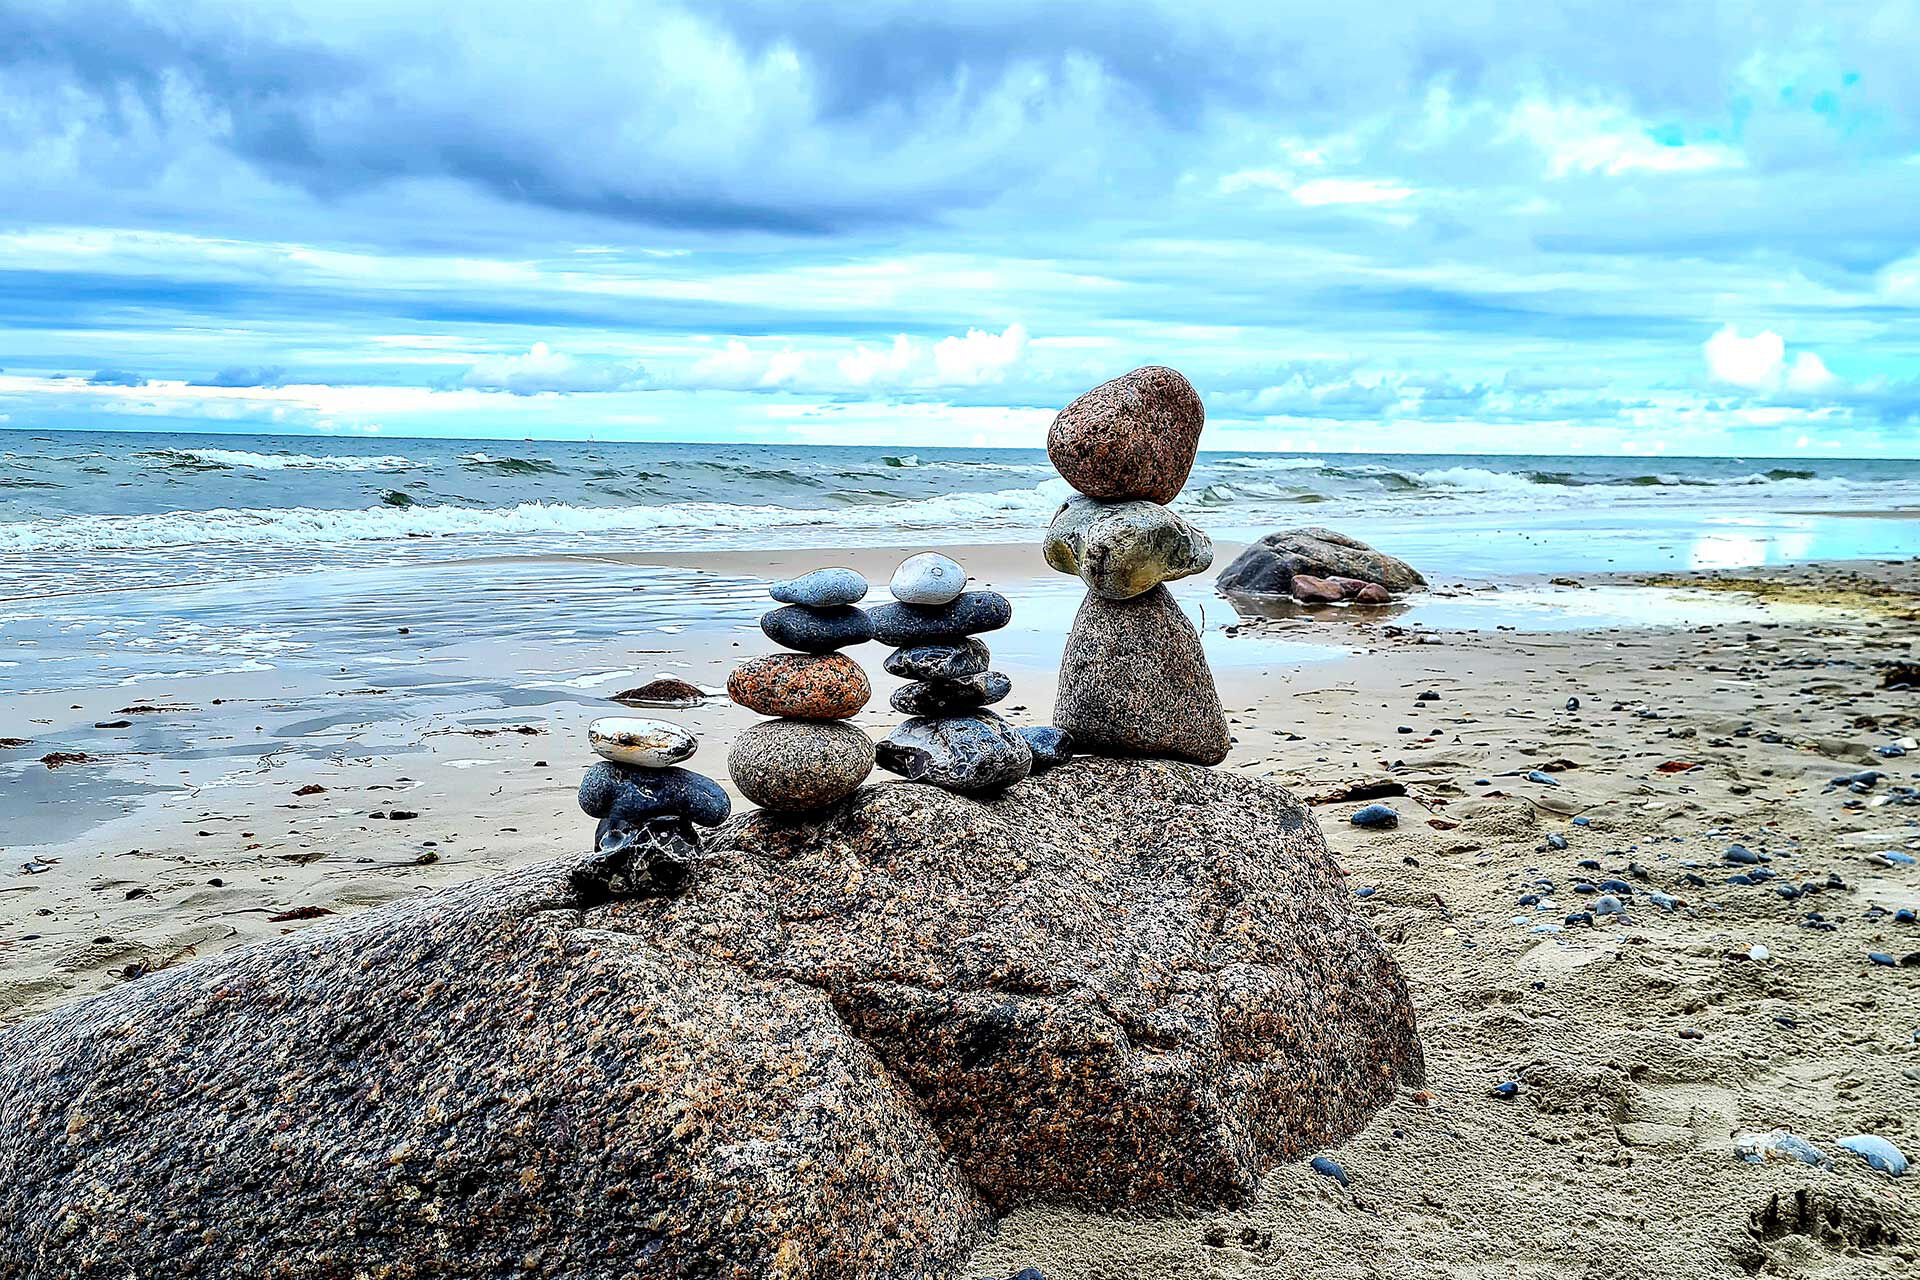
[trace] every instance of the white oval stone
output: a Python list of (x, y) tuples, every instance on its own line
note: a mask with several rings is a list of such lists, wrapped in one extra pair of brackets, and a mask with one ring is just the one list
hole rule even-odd
[(936, 553), (921, 553), (908, 558), (899, 565), (890, 581), (890, 591), (895, 599), (904, 603), (931, 605), (946, 604), (964, 592), (967, 576), (963, 568), (949, 557)]
[(588, 739), (595, 753), (610, 761), (646, 768), (662, 768), (686, 760), (696, 753), (698, 743), (692, 733), (678, 725), (662, 720), (632, 717), (611, 717), (594, 720), (588, 727)]

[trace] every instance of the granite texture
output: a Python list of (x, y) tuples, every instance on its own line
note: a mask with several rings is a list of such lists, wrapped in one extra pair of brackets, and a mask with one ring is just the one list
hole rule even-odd
[(822, 989), (612, 928), (577, 895), (563, 865), (548, 864), (316, 925), (281, 941), (183, 964), (0, 1032), (0, 1277), (4, 1280), (242, 1280), (448, 1280), (506, 1276), (567, 1280), (948, 1276), (986, 1227), (987, 1215), (910, 1095), (848, 1027)]
[(893, 710), (909, 716), (933, 716), (967, 712), (1002, 701), (1011, 693), (1011, 681), (1005, 674), (997, 671), (987, 672), (957, 679), (911, 682), (893, 690), (888, 703)]
[(726, 686), (731, 700), (762, 715), (811, 719), (841, 719), (852, 716), (868, 703), (872, 691), (868, 675), (857, 661), (841, 653), (818, 655), (779, 653), (745, 660), (730, 673)]
[(871, 772), (876, 758), (872, 741), (859, 727), (839, 721), (779, 719), (753, 724), (736, 738), (728, 754), (729, 775), (742, 794), (758, 806), (785, 812), (803, 812), (829, 806), (849, 796)]
[(1091, 592), (1085, 599), (1069, 632), (1059, 671), (1053, 719), (1082, 751), (1168, 756), (1211, 765), (1225, 758), (1230, 746), (1229, 730), (1201, 644), (1193, 625), (1163, 585), (1126, 601), (1111, 601)]
[(1090, 497), (1109, 500), (1142, 499), (1163, 504), (1171, 502), (1185, 483), (1195, 458), (1206, 415), (1200, 397), (1184, 376), (1167, 367), (1147, 366), (1105, 382), (1080, 396), (1059, 412), (1049, 430), (1047, 446), (1050, 461), (1073, 488)]
[(1270, 533), (1248, 547), (1214, 580), (1218, 590), (1227, 595), (1280, 597), (1292, 594), (1292, 580), (1296, 574), (1319, 579), (1342, 577), (1374, 583), (1395, 594), (1425, 587), (1425, 578), (1405, 562), (1340, 533), (1317, 526)]
[(945, 642), (1006, 626), (1011, 618), (1011, 604), (1002, 594), (990, 591), (970, 591), (941, 606), (893, 603), (876, 606), (868, 611), (873, 639), (888, 645), (909, 646), (932, 642)]
[(982, 800), (911, 783), (871, 786), (818, 823), (747, 813), (719, 834), (691, 892), (672, 902), (614, 902), (588, 919), (595, 928), (641, 931), (663, 947), (721, 956), (756, 977), (785, 978), (821, 991), (927, 1113), (947, 1150), (994, 1207), (1063, 1202), (1099, 1206), (1231, 1203), (1250, 1193), (1268, 1167), (1341, 1141), (1424, 1069), (1406, 989), (1392, 958), (1358, 913), (1312, 817), (1288, 792), (1262, 781), (1170, 762), (1079, 758)]
[(711, 836), (679, 893), (613, 898), (571, 863), (550, 863), (323, 923), (276, 942), (191, 961), (0, 1031), (0, 1280), (151, 1277), (426, 1280), (508, 1275), (566, 1280), (953, 1277), (995, 1211), (1032, 1203), (1167, 1207), (1237, 1203), (1275, 1163), (1342, 1141), (1423, 1068), (1403, 979), (1352, 903), (1311, 815), (1271, 783), (1168, 762), (1080, 758), (982, 801), (911, 783), (870, 787), (819, 820), (747, 813)]
[(1213, 563), (1213, 545), (1206, 534), (1164, 506), (1148, 501), (1105, 502), (1078, 496), (1061, 506), (1048, 528), (1043, 544), (1043, 557), (1056, 571), (1080, 577), (1089, 589), (1109, 599), (1128, 599), (1163, 583), (1203, 572)]

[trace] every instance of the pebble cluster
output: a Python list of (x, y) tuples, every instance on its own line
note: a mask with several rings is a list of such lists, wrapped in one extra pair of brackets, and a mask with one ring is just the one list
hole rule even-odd
[(1212, 564), (1213, 549), (1208, 536), (1165, 506), (1179, 493), (1193, 465), (1205, 415), (1198, 393), (1182, 375), (1170, 368), (1146, 366), (1102, 384), (1071, 402), (1056, 418), (1047, 437), (1050, 462), (1079, 494), (1059, 508), (1046, 534), (1043, 553), (1051, 568), (1080, 577), (1089, 590), (1067, 639), (1055, 703), (1055, 721), (1085, 748), (1127, 754), (1170, 756), (1210, 765), (1225, 758), (1230, 745), (1228, 728), (1198, 635), (1164, 583), (1202, 572)]
[(977, 635), (1004, 627), (1011, 619), (1011, 604), (999, 592), (966, 590), (967, 574), (959, 564), (942, 554), (923, 553), (904, 560), (889, 581), (894, 602), (874, 608), (870, 614), (874, 639), (896, 647), (884, 663), (886, 671), (909, 681), (890, 695), (892, 709), (910, 717), (876, 747), (879, 766), (910, 780), (929, 783), (960, 794), (998, 790), (1068, 756), (1071, 750), (1065, 734), (1048, 727), (1015, 729), (988, 708), (1008, 697), (1012, 684), (1003, 673), (989, 669), (990, 651)]
[(871, 684), (863, 668), (840, 650), (873, 638), (870, 616), (859, 604), (869, 591), (865, 577), (850, 568), (829, 566), (772, 586), (770, 596), (782, 604), (760, 618), (762, 632), (789, 652), (756, 657), (737, 666), (726, 685), (733, 702), (770, 718), (746, 729), (733, 744), (728, 757), (729, 773), (742, 794), (765, 810), (800, 814), (827, 807), (853, 793), (871, 772), (876, 756), (866, 733), (845, 721), (864, 707), (871, 697)]
[(583, 889), (619, 896), (673, 893), (681, 884), (700, 846), (696, 827), (717, 825), (731, 814), (731, 801), (724, 789), (711, 779), (678, 766), (697, 751), (696, 737), (682, 726), (664, 720), (631, 717), (595, 719), (588, 727), (589, 744), (601, 760), (589, 768), (578, 791), (580, 808), (598, 821), (594, 853), (573, 872), (576, 883)]

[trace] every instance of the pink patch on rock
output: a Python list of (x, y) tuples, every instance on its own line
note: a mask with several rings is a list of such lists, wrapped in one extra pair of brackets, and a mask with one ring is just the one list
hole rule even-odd
[(1341, 601), (1344, 597), (1342, 590), (1330, 580), (1309, 575), (1296, 574), (1291, 578), (1290, 590), (1295, 599), (1307, 603), (1331, 603)]
[(1391, 603), (1394, 597), (1388, 590), (1379, 584), (1365, 583), (1353, 596), (1354, 603), (1374, 605)]

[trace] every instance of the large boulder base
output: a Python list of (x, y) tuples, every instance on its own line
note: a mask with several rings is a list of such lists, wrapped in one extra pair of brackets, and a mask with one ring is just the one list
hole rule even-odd
[(1281, 597), (1290, 595), (1295, 574), (1319, 579), (1342, 577), (1377, 584), (1395, 594), (1425, 588), (1426, 579), (1405, 562), (1340, 533), (1318, 526), (1270, 533), (1245, 549), (1215, 580), (1216, 588), (1226, 596)]
[(1169, 762), (1078, 759), (984, 801), (907, 783), (868, 787), (817, 821), (754, 812), (716, 833), (679, 898), (584, 897), (557, 863), (398, 904), (269, 944), (182, 965), (0, 1032), (0, 1277), (153, 1275), (333, 1277), (951, 1276), (996, 1211), (1031, 1202), (1217, 1204), (1241, 1200), (1271, 1164), (1346, 1137), (1423, 1068), (1404, 984), (1386, 950), (1357, 915), (1310, 814), (1277, 786)]
[(916, 1107), (817, 990), (592, 926), (562, 867), (551, 864), (384, 907), (266, 945), (185, 964), (0, 1032), (0, 1277), (275, 1277), (281, 1280), (512, 1276), (583, 1278), (943, 1274), (988, 1218)]

